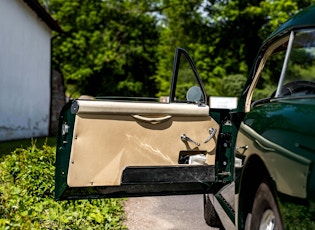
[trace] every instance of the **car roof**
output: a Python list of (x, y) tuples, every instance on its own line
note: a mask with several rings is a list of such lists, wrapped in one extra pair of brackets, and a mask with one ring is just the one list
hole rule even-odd
[(315, 5), (311, 5), (298, 13), (289, 19), (289, 20), (284, 23), (276, 30), (264, 41), (263, 46), (267, 45), (268, 44), (279, 37), (290, 32), (291, 30), (296, 29), (306, 28), (315, 27)]

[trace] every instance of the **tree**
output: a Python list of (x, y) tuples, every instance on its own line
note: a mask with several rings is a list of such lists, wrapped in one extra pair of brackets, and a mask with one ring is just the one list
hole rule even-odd
[(213, 48), (212, 46), (207, 46), (211, 30), (205, 23), (201, 12), (200, 11), (203, 1), (201, 0), (185, 0), (181, 1), (177, 0), (168, 0), (162, 2), (159, 13), (163, 16), (161, 22), (161, 26), (160, 41), (157, 50), (157, 57), (158, 61), (156, 74), (155, 76), (155, 80), (159, 86), (159, 96), (169, 94), (174, 54), (176, 47), (180, 47), (186, 49), (192, 56), (197, 66), (197, 70), (201, 70), (200, 75), (205, 84), (207, 85), (209, 76), (213, 70), (204, 67), (208, 65), (211, 60), (207, 57)]
[[(313, 1), (306, 1), (270, 0), (208, 0), (204, 9), (206, 13), (208, 24), (216, 36), (213, 40), (215, 45), (213, 52), (217, 57), (213, 56), (214, 64), (219, 67), (223, 83), (227, 75), (234, 75), (241, 81), (243, 75), (247, 76), (250, 69), (256, 57), (258, 50), (264, 39), (282, 23), (289, 19), (294, 14), (301, 9), (309, 5)], [(218, 93), (223, 90), (217, 88), (216, 92)], [(233, 91), (233, 87), (231, 89), (227, 91)], [(215, 70), (212, 74), (216, 74)], [(268, 81), (266, 85), (270, 83)], [(228, 84), (232, 86), (234, 84)], [(220, 86), (220, 84), (215, 85)]]
[[(61, 71), (65, 78), (67, 88), (71, 95), (85, 94), (98, 95), (149, 96), (168, 96), (170, 85), (175, 47), (182, 47), (190, 53), (194, 60), (208, 95), (221, 95), (227, 92), (234, 92), (234, 88), (230, 90), (226, 87), (243, 87), (236, 81), (242, 81), (247, 76), (260, 46), (265, 38), (282, 23), (298, 11), (315, 1), (311, 0), (294, 1), (290, 0), (144, 0), (96, 0), (92, 1), (88, 0), (67, 1), (59, 0), (44, 0), (51, 13), (60, 23), (65, 33), (54, 38), (53, 62), (55, 68)], [(229, 85), (231, 78), (234, 83)], [(268, 79), (264, 85), (269, 84)]]
[(81, 94), (87, 94), (95, 96), (117, 95), (130, 96), (148, 96), (156, 93), (157, 89), (150, 79), (155, 70), (155, 50), (159, 36), (155, 18), (149, 14), (144, 14), (134, 1), (117, 1), (113, 0), (99, 1), (80, 0), (76, 1), (50, 0), (49, 5), (49, 11), (60, 23), (64, 33), (54, 38), (53, 43), (53, 66), (63, 74), (66, 82), (67, 89), (71, 96), (77, 96)]

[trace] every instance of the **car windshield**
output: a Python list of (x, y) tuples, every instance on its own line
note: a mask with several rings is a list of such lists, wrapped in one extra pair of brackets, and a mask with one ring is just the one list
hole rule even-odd
[(315, 95), (315, 30), (308, 30), (296, 31), (291, 33), (290, 38), (287, 44), (287, 48), (283, 66), (281, 73), (281, 75), (276, 94), (275, 97), (297, 97), (309, 95)]

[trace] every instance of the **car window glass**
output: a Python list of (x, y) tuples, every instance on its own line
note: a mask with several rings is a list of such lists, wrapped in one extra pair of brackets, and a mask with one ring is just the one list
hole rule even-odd
[(200, 85), (197, 80), (196, 76), (191, 66), (191, 64), (187, 59), (185, 55), (181, 55), (180, 57), (180, 61), (178, 71), (174, 101), (177, 102), (182, 102), (186, 103), (189, 102), (204, 102), (203, 100), (204, 96), (201, 89)]
[(279, 80), (280, 77), (283, 64), (285, 55), (285, 51), (281, 50), (280, 52), (276, 51), (270, 56), (269, 56), (261, 73), (257, 84), (255, 90), (254, 88), (252, 100), (254, 101), (258, 101), (263, 99), (272, 97), (272, 96), (277, 88), (277, 84)]
[(282, 84), (279, 90), (278, 97), (291, 97), (300, 96), (315, 95), (315, 37), (315, 30), (306, 30), (304, 31), (299, 31), (295, 33), (292, 48), (284, 77), (281, 82)]

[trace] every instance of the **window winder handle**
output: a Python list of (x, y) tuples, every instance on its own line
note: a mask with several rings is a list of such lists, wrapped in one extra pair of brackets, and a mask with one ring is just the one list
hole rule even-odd
[(194, 141), (190, 138), (187, 136), (185, 135), (187, 134), (182, 134), (181, 136), (181, 140), (185, 142), (191, 142), (197, 145), (197, 146), (201, 146), (200, 145), (198, 142)]

